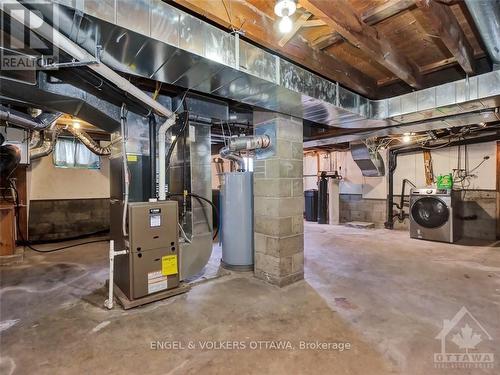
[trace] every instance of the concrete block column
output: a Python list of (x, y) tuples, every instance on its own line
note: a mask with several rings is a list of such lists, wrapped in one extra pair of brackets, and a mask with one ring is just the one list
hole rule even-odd
[(254, 225), (255, 247), (255, 276), (268, 282), (280, 286), (284, 286), (304, 278), (304, 235), (303, 216), (304, 204), (303, 181), (303, 126), (301, 121), (291, 117), (269, 112), (254, 112), (254, 125), (256, 134), (265, 130), (276, 134), (276, 138), (273, 143), (274, 154), (263, 160), (254, 160)]

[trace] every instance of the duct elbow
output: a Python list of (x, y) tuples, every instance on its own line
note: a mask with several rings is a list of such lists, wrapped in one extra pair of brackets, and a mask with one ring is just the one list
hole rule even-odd
[(267, 148), (271, 145), (271, 141), (269, 135), (260, 135), (256, 136), (245, 136), (231, 139), (228, 146), (223, 147), (220, 152), (220, 158), (227, 159), (236, 162), (238, 165), (238, 171), (245, 171), (245, 166), (244, 159), (235, 153), (242, 151), (248, 151)]
[(245, 165), (244, 160), (241, 156), (237, 155), (237, 154), (229, 149), (229, 146), (226, 146), (221, 149), (220, 153), (220, 157), (224, 159), (230, 160), (236, 162), (238, 165), (238, 171), (245, 171)]

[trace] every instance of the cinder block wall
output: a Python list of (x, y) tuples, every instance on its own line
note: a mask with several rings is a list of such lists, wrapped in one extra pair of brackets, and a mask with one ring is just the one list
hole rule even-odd
[(75, 199), (41, 200), (34, 200), (30, 202), (29, 228), (29, 239), (33, 241), (61, 239), (83, 235), (105, 230), (109, 230), (109, 198), (97, 198), (95, 199)]

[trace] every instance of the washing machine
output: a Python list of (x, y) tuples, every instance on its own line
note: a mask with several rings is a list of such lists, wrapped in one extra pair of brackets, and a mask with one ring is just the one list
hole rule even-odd
[(461, 192), (450, 189), (415, 188), (410, 191), (410, 237), (418, 239), (438, 241), (452, 243), (456, 241), (460, 238), (461, 228), (461, 222), (457, 214), (457, 204)]

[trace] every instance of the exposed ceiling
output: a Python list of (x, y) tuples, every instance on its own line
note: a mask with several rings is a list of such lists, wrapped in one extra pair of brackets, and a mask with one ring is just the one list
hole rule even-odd
[[(239, 32), (245, 37), (288, 58), (301, 65), (370, 98), (380, 98), (448, 82), (481, 72), (489, 69), (480, 37), (463, 1), (441, 0), (437, 1), (419, 0), (298, 0), (299, 8), (293, 16), (294, 26), (291, 32), (282, 35), (277, 28), (278, 18), (273, 12), (274, 0), (173, 0), (167, 1), (216, 24)], [(440, 70), (440, 75), (432, 74)]]

